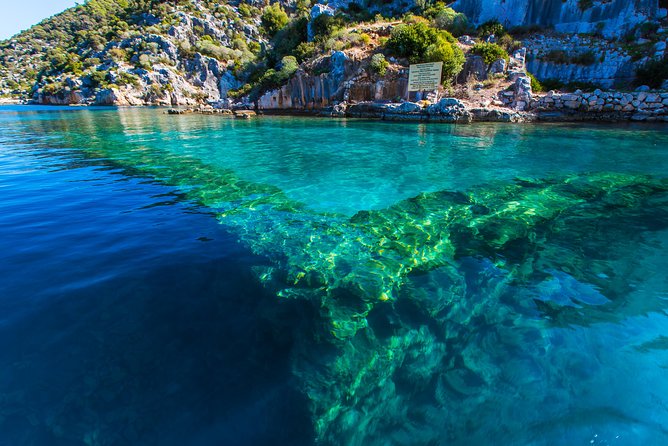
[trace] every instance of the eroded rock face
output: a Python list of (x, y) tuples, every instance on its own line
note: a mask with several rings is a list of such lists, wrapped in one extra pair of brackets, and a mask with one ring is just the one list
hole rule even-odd
[[(565, 37), (536, 35), (524, 41), (528, 49), (526, 66), (528, 70), (540, 80), (555, 79), (565, 83), (573, 82), (592, 83), (604, 88), (609, 88), (627, 85), (633, 81), (637, 67), (643, 64), (647, 59), (636, 60), (619, 45), (606, 40), (581, 36), (571, 36)], [(590, 54), (590, 64), (575, 63), (577, 55)], [(562, 53), (565, 60), (556, 62), (550, 59), (550, 53)]]
[(487, 66), (484, 62), (481, 56), (475, 55), (467, 55), (466, 61), (462, 70), (458, 75), (457, 82), (464, 83), (472, 79), (480, 81), (487, 79)]
[(666, 13), (659, 8), (658, 0), (609, 0), (605, 1), (595, 0), (590, 8), (582, 8), (578, 0), (458, 0), (451, 6), (456, 10), (465, 14), (476, 24), (480, 24), (488, 20), (497, 19), (508, 26), (540, 25), (547, 26), (554, 26), (557, 31), (565, 33), (592, 33), (598, 31), (609, 37), (622, 35), (635, 26), (648, 20), (659, 18)]
[(312, 75), (300, 70), (281, 88), (267, 92), (258, 99), (257, 106), (259, 110), (316, 110), (332, 106), (339, 102), (390, 101), (405, 96), (407, 81), (406, 77), (393, 80), (375, 80), (367, 76), (365, 71), (359, 69), (359, 63), (349, 58), (341, 51), (332, 53), (329, 62), (329, 72), (318, 75)]
[(200, 88), (202, 92), (206, 93), (211, 101), (220, 99), (220, 80), (225, 70), (221, 63), (215, 59), (197, 53), (192, 60), (186, 63), (186, 79), (193, 85)]
[(35, 97), (38, 103), (46, 105), (60, 105), (83, 104), (86, 102), (84, 92), (81, 90), (64, 89), (56, 94), (51, 95), (43, 93), (37, 93)]

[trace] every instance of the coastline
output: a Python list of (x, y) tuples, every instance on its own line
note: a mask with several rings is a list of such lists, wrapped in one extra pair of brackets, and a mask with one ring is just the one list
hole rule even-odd
[[(341, 104), (319, 108), (286, 108), (264, 109), (252, 108), (248, 105), (238, 108), (217, 108), (210, 105), (204, 105), (196, 107), (173, 107), (149, 105), (115, 105), (110, 107), (129, 108), (146, 108), (163, 109), (165, 114), (174, 115), (198, 114), (203, 115), (215, 115), (239, 119), (249, 119), (264, 116), (286, 116), (357, 119), (368, 119), (392, 122), (415, 122), (464, 124), (485, 122), (514, 123), (548, 123), (552, 122), (573, 123), (614, 123), (627, 122), (668, 123), (668, 106), (664, 105), (647, 112), (616, 110), (594, 110), (562, 107), (558, 109), (544, 107), (529, 111), (523, 111), (505, 107), (468, 107), (458, 100), (451, 98), (444, 98), (436, 104), (432, 104), (426, 107), (413, 102), (390, 103), (369, 101), (352, 104)], [(18, 100), (0, 100), (0, 106), (21, 105), (29, 106), (62, 107), (62, 105), (39, 104)], [(64, 107), (78, 108), (101, 108), (110, 106), (71, 104)], [(655, 94), (667, 97), (664, 101), (668, 102), (668, 93)]]
[[(180, 109), (172, 108), (166, 113), (173, 114), (216, 114), (247, 118), (260, 115), (275, 116), (296, 116), (334, 118), (373, 119), (385, 121), (448, 123), (502, 122), (507, 123), (576, 122), (599, 122), (604, 123), (627, 122), (642, 122), (661, 123), (668, 122), (668, 93), (644, 95), (657, 102), (640, 103), (636, 106), (631, 105), (638, 100), (632, 98), (628, 101), (611, 95), (610, 104), (605, 103), (608, 99), (595, 99), (591, 102), (587, 92), (580, 101), (572, 99), (573, 94), (562, 94), (569, 100), (565, 106), (564, 100), (556, 96), (546, 96), (537, 101), (534, 109), (526, 111), (505, 107), (472, 107), (455, 98), (444, 98), (435, 104), (375, 102), (371, 101), (348, 104), (344, 103), (320, 108), (270, 108), (249, 110), (248, 106), (238, 109), (219, 109), (209, 106)], [(588, 105), (594, 101), (604, 103)], [(546, 104), (546, 97), (553, 102)]]

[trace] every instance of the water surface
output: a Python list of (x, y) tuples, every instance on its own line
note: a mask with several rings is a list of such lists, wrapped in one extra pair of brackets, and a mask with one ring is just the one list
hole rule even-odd
[(659, 444), (668, 442), (667, 321), (668, 272), (668, 129), (653, 126), (525, 125), (483, 124), (459, 126), (270, 117), (247, 121), (196, 115), (166, 116), (158, 109), (91, 109), (0, 107), (0, 319), (0, 445), (85, 444), (360, 444), (369, 445), (478, 444)]

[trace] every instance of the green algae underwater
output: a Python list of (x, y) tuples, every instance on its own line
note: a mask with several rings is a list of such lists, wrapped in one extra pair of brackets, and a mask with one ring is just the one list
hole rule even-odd
[[(664, 310), (665, 301), (638, 292), (638, 284), (648, 285), (645, 259), (666, 263), (656, 254), (668, 246), (668, 132), (644, 127), (624, 130), (581, 128), (574, 126), (526, 126), (522, 131), (499, 125), (452, 127), (399, 124), (396, 132), (413, 132), (415, 140), (402, 140), (387, 124), (270, 118), (255, 123), (224, 121), (219, 117), (155, 117), (158, 111), (122, 111), (86, 112), (85, 119), (35, 119), (24, 141), (28, 145), (75, 149), (82, 156), (102, 159), (132, 176), (144, 177), (177, 188), (187, 199), (210, 209), (222, 225), (255, 254), (270, 262), (254, 269), (257, 279), (280, 300), (299, 302), (316, 320), (288, 327), (277, 320), (277, 328), (294, 330), (293, 372), (309, 401), (317, 444), (331, 445), (550, 444), (616, 444), (614, 440), (648, 442), (668, 439), (666, 395), (656, 397), (662, 414), (614, 406), (615, 396), (585, 396), (607, 379), (610, 389), (624, 389), (636, 368), (621, 369), (628, 355), (606, 355), (590, 361), (586, 352), (612, 349), (629, 340), (619, 334), (628, 323), (639, 347), (657, 351), (655, 339), (645, 339), (635, 325), (661, 323), (636, 320)], [(432, 171), (412, 190), (391, 194), (378, 185), (393, 181), (392, 169), (373, 179), (378, 190), (367, 209), (362, 202), (346, 207), (345, 202), (357, 200), (355, 193), (328, 205), (326, 185), (320, 198), (310, 189), (302, 194), (299, 186), (281, 187), (287, 180), (306, 182), (331, 168), (325, 156), (304, 168), (305, 159), (294, 158), (294, 171), (272, 181), (253, 180), (252, 170), (238, 161), (254, 155), (248, 141), (234, 134), (283, 131), (284, 136), (264, 135), (257, 144), (279, 145), (287, 139), (300, 140), (302, 157), (327, 137), (333, 156), (337, 145), (352, 144), (355, 152), (370, 141), (399, 153), (440, 142), (453, 151), (460, 145), (472, 145), (448, 172), (453, 178), (442, 184), (431, 180)], [(523, 162), (521, 156), (499, 163), (498, 170), (485, 171), (480, 149), (492, 151), (501, 138), (516, 138), (541, 156), (541, 166), (525, 171), (508, 169), (507, 164)], [(619, 162), (621, 148), (609, 147), (612, 141), (638, 148), (638, 138), (654, 142), (641, 161)], [(572, 131), (574, 148), (545, 153), (548, 137), (563, 138)], [(333, 188), (364, 195), (369, 189), (365, 177), (351, 187), (347, 178)], [(652, 281), (657, 296), (668, 296), (668, 282), (658, 266)], [(593, 160), (583, 167), (572, 155), (584, 144), (595, 144), (581, 154)], [(459, 167), (473, 164), (478, 174), (457, 179)], [(330, 126), (357, 133), (338, 139)], [(241, 150), (222, 160), (206, 153)], [(597, 133), (612, 132), (603, 142), (596, 142)], [(395, 167), (410, 162), (410, 158), (397, 158)], [(616, 151), (605, 162), (605, 150)], [(150, 128), (154, 118), (162, 128)], [(223, 138), (212, 145), (212, 135)]]

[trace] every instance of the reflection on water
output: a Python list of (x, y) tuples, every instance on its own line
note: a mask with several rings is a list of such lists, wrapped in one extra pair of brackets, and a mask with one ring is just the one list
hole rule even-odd
[[(110, 174), (174, 188), (167, 196), (153, 196), (143, 210), (192, 202), (214, 213), (228, 233), (259, 257), (247, 257), (240, 269), (256, 277), (242, 288), (249, 301), (262, 302), (248, 312), (249, 323), (270, 333), (286, 333), (280, 349), (254, 339), (238, 351), (288, 364), (294, 378), (295, 389), (307, 398), (314, 437), (324, 444), (485, 444), (491, 441), (515, 444), (647, 444), (667, 441), (664, 384), (660, 377), (667, 359), (663, 339), (667, 290), (665, 250), (668, 240), (667, 131), (654, 127), (613, 128), (564, 125), (486, 125), (452, 126), (274, 118), (240, 121), (208, 116), (165, 116), (149, 110), (85, 111), (73, 115), (54, 112), (20, 116), (0, 113), (3, 142), (23, 158), (47, 163), (50, 168), (85, 169), (93, 162), (96, 168), (81, 175), (89, 177)], [(106, 432), (122, 420), (104, 418), (91, 444), (122, 444)], [(233, 412), (243, 421), (254, 415), (217, 395), (214, 413)], [(244, 330), (235, 326), (225, 333), (210, 333), (215, 338), (230, 338)], [(77, 431), (74, 420), (59, 421), (59, 429)], [(233, 362), (226, 373), (243, 371), (244, 362)], [(228, 280), (238, 273), (217, 270), (215, 276)], [(68, 394), (78, 398), (85, 389), (70, 385)], [(191, 404), (188, 411), (193, 417), (207, 409)], [(260, 413), (268, 414), (276, 402), (270, 397)], [(125, 404), (136, 410), (146, 402), (141, 399)], [(286, 430), (297, 439), (309, 429)], [(211, 319), (224, 321), (229, 315), (212, 312)], [(183, 380), (197, 379), (186, 367)], [(154, 343), (139, 350), (162, 351)], [(123, 377), (138, 374), (120, 366)], [(252, 290), (253, 284), (263, 284), (266, 291)], [(93, 286), (79, 291), (90, 296)], [(225, 427), (211, 435), (230, 433)], [(269, 379), (258, 372), (258, 382)]]

